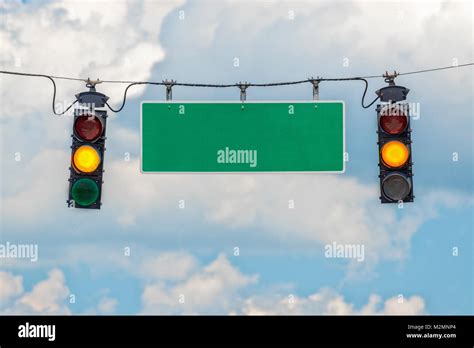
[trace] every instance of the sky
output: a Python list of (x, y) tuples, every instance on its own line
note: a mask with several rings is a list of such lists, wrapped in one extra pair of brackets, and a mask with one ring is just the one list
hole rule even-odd
[[(47, 79), (0, 75), (1, 164), (0, 179), (0, 243), (38, 245), (38, 260), (0, 257), (0, 314), (15, 314), (461, 314), (474, 314), (473, 263), (473, 110), (472, 67), (398, 77), (396, 83), (411, 89), (407, 100), (420, 106), (420, 117), (412, 122), (415, 203), (380, 205), (375, 105), (368, 109), (361, 108), (362, 82), (323, 82), (320, 87), (321, 100), (344, 100), (346, 107), (346, 150), (349, 156), (344, 174), (219, 174), (203, 175), (141, 174), (140, 169), (140, 103), (144, 100), (164, 100), (164, 86), (136, 86), (130, 89), (124, 110), (108, 118), (102, 209), (95, 211), (66, 208), (73, 117), (53, 115), (51, 109), (52, 85)], [(99, 1), (92, 4), (82, 1), (0, 1), (0, 66), (5, 70), (108, 80), (159, 81), (172, 78), (182, 82), (234, 83), (239, 81), (266, 82), (307, 79), (312, 76), (335, 77), (375, 75), (394, 70), (403, 72), (472, 62), (472, 2), (230, 1)], [(312, 100), (311, 84), (269, 88), (248, 88), (247, 100)], [(239, 101), (239, 89), (205, 89), (174, 87), (173, 100), (202, 101)], [(364, 260), (325, 257), (325, 246), (331, 243), (364, 245)], [(86, 90), (83, 82), (59, 80), (57, 100), (58, 109), (73, 101), (75, 94)], [(111, 105), (116, 108), (122, 103), (124, 84), (99, 84), (97, 90), (109, 96)], [(382, 79), (371, 79), (367, 101), (375, 97), (374, 91), (386, 85)]]

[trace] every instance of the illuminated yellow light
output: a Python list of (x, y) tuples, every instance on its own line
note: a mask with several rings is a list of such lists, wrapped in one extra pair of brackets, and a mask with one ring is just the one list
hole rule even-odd
[(96, 170), (100, 164), (101, 160), (100, 156), (96, 149), (93, 148), (93, 147), (86, 145), (78, 147), (73, 156), (73, 162), (74, 166), (78, 171), (86, 173), (90, 173)]
[(392, 168), (397, 168), (403, 166), (407, 161), (409, 157), (409, 150), (406, 145), (398, 141), (390, 141), (383, 146), (381, 152), (382, 159), (384, 163), (388, 166)]

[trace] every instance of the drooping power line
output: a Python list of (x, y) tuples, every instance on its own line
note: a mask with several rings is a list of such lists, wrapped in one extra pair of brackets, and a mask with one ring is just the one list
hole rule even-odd
[[(106, 104), (112, 112), (120, 112), (124, 107), (126, 103), (127, 93), (132, 86), (139, 85), (151, 85), (166, 86), (169, 92), (173, 86), (208, 88), (229, 88), (236, 87), (241, 90), (241, 97), (248, 87), (269, 87), (293, 85), (309, 83), (316, 87), (320, 82), (326, 81), (330, 82), (353, 81), (364, 81), (365, 87), (361, 100), (361, 104), (363, 108), (367, 108), (373, 105), (378, 99), (378, 97), (367, 105), (363, 105), (368, 88), (368, 83), (367, 79), (380, 78), (386, 78), (388, 74), (376, 75), (371, 75), (356, 77), (324, 78), (325, 77), (310, 78), (303, 80), (290, 81), (267, 83), (258, 83), (244, 82), (225, 84), (199, 83), (194, 83), (171, 81), (166, 80), (162, 81), (137, 81), (115, 80), (100, 80), (92, 81), (88, 79), (40, 74), (16, 72), (12, 71), (0, 71), (1, 74), (5, 74), (21, 76), (36, 77), (41, 77), (49, 79), (53, 85), (53, 93), (52, 108), (55, 115), (61, 115), (67, 112), (77, 101), (77, 99), (62, 112), (58, 113), (55, 108), (56, 88), (55, 80), (65, 80), (85, 82), (94, 86), (99, 83), (113, 83), (128, 84), (124, 91), (123, 100), (121, 106), (117, 109), (113, 109), (107, 102)], [(474, 65), (474, 63), (466, 63), (457, 65), (433, 68), (400, 73), (394, 72), (393, 77), (417, 74), (465, 67)]]

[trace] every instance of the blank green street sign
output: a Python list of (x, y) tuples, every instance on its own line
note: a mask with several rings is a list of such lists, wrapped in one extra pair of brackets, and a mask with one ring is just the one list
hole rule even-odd
[(344, 172), (345, 135), (344, 130), (344, 101), (286, 102), (178, 102), (165, 101), (163, 102), (141, 102), (141, 170), (145, 173), (158, 172), (162, 173), (179, 172)]

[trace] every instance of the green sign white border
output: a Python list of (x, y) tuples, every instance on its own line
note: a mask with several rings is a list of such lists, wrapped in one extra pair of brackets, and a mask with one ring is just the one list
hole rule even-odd
[[(345, 173), (346, 167), (345, 155), (346, 151), (346, 141), (345, 118), (345, 102), (341, 100), (312, 100), (306, 101), (302, 100), (298, 101), (286, 101), (282, 100), (274, 101), (238, 101), (195, 101), (173, 100), (163, 100), (159, 101), (141, 101), (140, 106), (140, 170), (141, 174), (183, 174), (187, 175), (200, 174), (236, 174), (240, 175), (244, 174), (249, 175), (257, 174), (261, 175), (268, 174), (341, 174)], [(215, 103), (236, 104), (243, 105), (247, 104), (274, 103), (298, 104), (305, 103), (312, 103), (316, 104), (325, 103), (341, 103), (343, 108), (343, 113), (342, 117), (343, 125), (343, 152), (342, 156), (343, 162), (343, 167), (341, 171), (242, 171), (236, 172), (222, 171), (205, 172), (199, 171), (180, 171), (176, 172), (164, 171), (153, 172), (149, 171), (143, 171), (143, 131), (142, 133), (143, 104), (184, 104), (186, 103)]]

